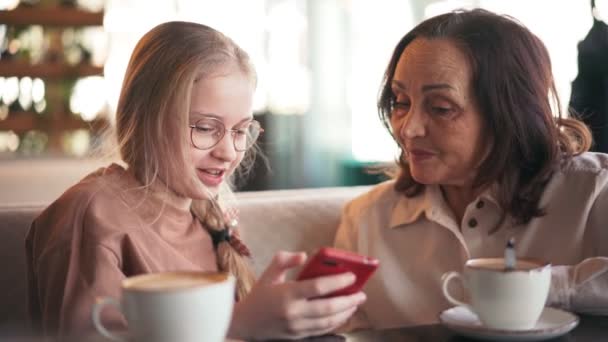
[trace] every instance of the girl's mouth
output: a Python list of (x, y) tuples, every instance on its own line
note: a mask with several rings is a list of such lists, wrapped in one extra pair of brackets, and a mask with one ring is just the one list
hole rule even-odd
[(200, 179), (205, 185), (213, 187), (217, 186), (223, 182), (226, 171), (221, 169), (197, 169), (197, 173)]

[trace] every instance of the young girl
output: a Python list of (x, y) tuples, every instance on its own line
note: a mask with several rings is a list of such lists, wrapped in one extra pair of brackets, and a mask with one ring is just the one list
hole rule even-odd
[[(127, 168), (114, 164), (92, 173), (67, 191), (34, 221), (26, 241), (28, 259), (29, 307), (34, 324), (45, 333), (74, 334), (92, 329), (90, 311), (96, 298), (102, 296), (119, 297), (121, 280), (135, 274), (185, 269), (230, 271), (237, 279), (236, 303), (228, 337), (244, 339), (295, 338), (326, 333), (336, 328), (348, 319), (365, 298), (362, 293), (329, 299), (308, 300), (346, 286), (355, 281), (352, 273), (300, 282), (285, 282), (285, 271), (304, 263), (306, 256), (301, 253), (279, 252), (256, 284), (246, 262), (247, 249), (234, 233), (229, 235), (221, 199), (230, 193), (227, 182), (239, 165), (249, 167), (254, 157), (255, 143), (262, 129), (252, 116), (252, 100), (256, 79), (247, 54), (223, 34), (203, 25), (183, 22), (171, 22), (157, 26), (145, 35), (136, 46), (127, 69), (117, 110), (116, 130), (120, 155)], [(103, 320), (124, 328), (124, 318), (106, 309)]]

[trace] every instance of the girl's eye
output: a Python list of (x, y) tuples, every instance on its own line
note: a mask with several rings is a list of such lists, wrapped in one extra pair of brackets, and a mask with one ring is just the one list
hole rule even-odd
[(195, 126), (195, 129), (197, 133), (212, 134), (216, 129), (215, 127), (209, 126)]
[(234, 131), (236, 135), (243, 136), (249, 135), (251, 130), (253, 127), (252, 123), (250, 122), (248, 123), (247, 123), (243, 126), (237, 128), (236, 127)]

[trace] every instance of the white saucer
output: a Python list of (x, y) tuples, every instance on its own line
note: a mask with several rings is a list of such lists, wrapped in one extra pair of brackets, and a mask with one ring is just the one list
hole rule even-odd
[(554, 338), (566, 334), (577, 326), (579, 322), (579, 318), (574, 314), (558, 309), (546, 307), (543, 311), (536, 325), (533, 329), (512, 331), (488, 328), (483, 326), (475, 313), (471, 312), (467, 307), (459, 306), (444, 310), (439, 316), (440, 322), (449, 329), (463, 336), (494, 341), (539, 341)]

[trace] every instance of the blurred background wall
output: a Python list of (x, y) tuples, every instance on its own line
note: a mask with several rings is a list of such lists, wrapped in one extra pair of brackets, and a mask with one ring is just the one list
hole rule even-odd
[[(391, 162), (395, 158), (396, 146), (378, 120), (376, 102), (380, 81), (393, 48), (401, 37), (423, 19), (457, 8), (481, 7), (516, 17), (544, 41), (550, 52), (559, 93), (564, 105), (568, 103), (572, 81), (577, 75), (577, 45), (593, 24), (588, 1), (572, 0), (307, 0), (1, 0), (0, 6), (0, 202), (50, 201), (85, 174), (108, 162), (90, 156), (100, 143), (102, 128), (111, 125), (124, 71), (134, 45), (145, 32), (159, 23), (171, 20), (186, 20), (207, 24), (229, 35), (250, 54), (258, 72), (259, 81), (255, 101), (255, 115), (267, 131), (261, 142), (270, 162), (270, 173), (260, 166), (249, 181), (238, 188), (242, 191), (251, 190), (370, 184), (382, 181), (382, 177), (364, 172), (366, 167)], [(605, 13), (608, 0), (596, 0), (598, 9)]]

